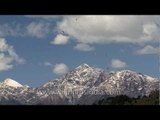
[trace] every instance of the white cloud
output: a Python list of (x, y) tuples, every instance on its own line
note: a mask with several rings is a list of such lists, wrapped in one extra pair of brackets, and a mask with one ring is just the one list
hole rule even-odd
[(160, 52), (160, 48), (158, 47), (154, 47), (150, 45), (148, 45), (143, 48), (136, 51), (136, 54), (142, 55), (145, 54), (159, 54)]
[(159, 32), (160, 34), (160, 29), (158, 24), (154, 23), (146, 23), (148, 24), (144, 24), (143, 27), (143, 36), (140, 38), (143, 40), (147, 40), (148, 41), (149, 40), (156, 41), (160, 40), (160, 36)]
[(4, 24), (0, 24), (0, 37), (13, 36), (24, 36), (24, 34), (22, 33), (20, 24), (10, 24), (6, 23)]
[(49, 31), (49, 24), (48, 23), (40, 22), (31, 22), (26, 28), (29, 35), (30, 35), (34, 37), (41, 38), (45, 37), (46, 35)]
[(90, 46), (87, 44), (80, 43), (78, 44), (73, 48), (81, 51), (94, 51), (94, 47)]
[(67, 43), (69, 39), (69, 37), (61, 34), (58, 34), (51, 43), (51, 44), (60, 45), (67, 44)]
[(7, 24), (9, 23), (1, 24), (0, 25), (0, 37), (12, 36), (17, 37), (17, 36), (20, 37), (18, 36), (23, 37), (27, 37), (25, 36), (29, 37), (31, 36), (33, 37), (42, 38), (46, 36), (49, 32), (49, 23), (47, 22), (32, 22), (30, 23), (22, 26), (22, 24), (13, 23)]
[(64, 16), (63, 20), (57, 23), (57, 27), (59, 31), (63, 31), (68, 35), (71, 37), (75, 38), (75, 40), (79, 43), (90, 44), (99, 43), (103, 44), (104, 43), (109, 43), (113, 42), (118, 43), (116, 42), (131, 43), (139, 43), (158, 42), (160, 39), (160, 35), (158, 34), (160, 30), (158, 24), (160, 24), (160, 16), (134, 16), (126, 15), (128, 16), (120, 15), (122, 16), (106, 15), (91, 16), (87, 15), (82, 16), (78, 15), (80, 16)]
[(0, 53), (0, 71), (3, 71), (11, 69), (13, 66), (11, 63), (12, 62), (12, 58), (11, 57), (7, 57), (2, 53)]
[(44, 66), (53, 66), (51, 63), (46, 61), (45, 63), (44, 61)]
[(7, 43), (5, 39), (4, 38), (0, 38), (0, 71), (3, 71), (8, 70), (14, 67), (13, 66), (12, 64), (14, 61), (20, 64), (24, 63), (25, 61), (24, 59), (19, 57), (16, 53), (13, 47), (14, 46), (12, 46), (8, 44)]
[(111, 67), (117, 69), (126, 68), (128, 66), (125, 62), (118, 59), (112, 59), (111, 63)]
[(51, 63), (47, 61), (42, 64), (47, 67), (51, 67), (53, 71), (53, 73), (60, 76), (61, 75), (63, 75), (69, 71), (69, 69), (67, 65), (63, 63), (56, 64), (54, 65)]
[(62, 75), (68, 72), (69, 70), (68, 66), (63, 63), (59, 63), (59, 64), (54, 65), (53, 72), (57, 75)]
[(19, 57), (15, 51), (13, 47), (14, 46), (10, 46), (8, 50), (8, 53), (12, 58), (14, 60), (18, 63), (21, 64), (25, 63), (25, 60)]

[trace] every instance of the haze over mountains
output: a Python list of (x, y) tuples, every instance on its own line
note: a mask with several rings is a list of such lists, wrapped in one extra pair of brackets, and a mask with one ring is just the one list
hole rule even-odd
[(107, 96), (127, 95), (129, 97), (133, 97), (144, 96), (144, 95), (148, 96), (152, 91), (159, 90), (159, 83), (160, 83), (158, 78), (153, 78), (147, 75), (128, 70), (124, 70), (115, 72), (111, 72), (109, 73), (99, 70), (101, 69), (94, 68), (86, 64), (82, 64), (66, 74), (60, 78), (58, 79), (49, 81), (43, 85), (39, 87), (35, 88), (30, 87), (26, 85), (22, 85), (14, 80), (7, 78), (4, 82), (0, 83), (0, 104), (15, 105), (19, 104), (22, 105), (46, 105), (44, 104), (53, 105), (69, 105), (86, 104), (90, 105), (97, 101), (102, 99)]

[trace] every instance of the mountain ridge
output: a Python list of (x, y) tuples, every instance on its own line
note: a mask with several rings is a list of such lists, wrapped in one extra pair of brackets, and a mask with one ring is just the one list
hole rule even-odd
[(15, 88), (19, 87), (23, 87), (23, 85), (22, 85), (16, 81), (10, 78), (7, 78), (7, 80), (6, 78), (2, 84), (7, 85), (13, 87), (17, 87)]
[[(104, 95), (113, 96), (122, 95), (126, 95), (130, 97), (135, 97), (142, 96), (146, 95), (147, 96), (153, 91), (158, 89), (159, 91), (159, 80), (158, 78), (154, 78), (144, 74), (129, 70), (125, 70), (114, 72), (110, 72), (108, 73), (104, 71), (99, 70), (86, 64), (81, 64), (81, 65), (77, 67), (73, 70), (67, 73), (63, 76), (55, 80), (52, 80), (47, 82), (41, 86), (36, 88), (34, 88), (23, 86), (19, 83), (16, 84), (16, 85), (20, 87), (9, 88), (13, 86), (3, 87), (1, 82), (0, 87), (0, 104), (3, 97), (6, 97), (6, 100), (10, 100), (10, 98), (17, 98), (13, 100), (17, 100), (20, 104), (91, 104), (100, 99), (102, 99)], [(9, 93), (5, 95), (4, 93)], [(8, 97), (8, 96), (12, 96), (13, 97)], [(8, 80), (13, 82), (12, 80)], [(15, 80), (14, 83), (16, 83), (16, 81)]]

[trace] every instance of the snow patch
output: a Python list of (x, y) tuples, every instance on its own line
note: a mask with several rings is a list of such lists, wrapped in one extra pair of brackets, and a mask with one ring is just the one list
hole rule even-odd
[(22, 87), (24, 86), (14, 80), (9, 78), (8, 78), (2, 83), (5, 85), (17, 88), (18, 87)]

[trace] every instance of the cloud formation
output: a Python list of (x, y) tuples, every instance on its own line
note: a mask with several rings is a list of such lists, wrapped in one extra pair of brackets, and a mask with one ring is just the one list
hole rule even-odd
[(53, 72), (53, 73), (57, 75), (62, 75), (68, 72), (69, 70), (68, 66), (67, 65), (63, 63), (61, 63), (54, 65)]
[(58, 45), (63, 45), (68, 43), (69, 37), (61, 34), (59, 34), (53, 39), (55, 40), (51, 41), (51, 44)]
[(160, 23), (160, 17), (158, 16), (134, 16), (126, 15), (128, 16), (120, 15), (122, 16), (106, 15), (95, 16), (91, 15), (87, 15), (83, 16), (64, 16), (63, 20), (62, 21), (57, 23), (57, 28), (59, 31), (63, 31), (72, 38), (72, 37), (79, 43), (90, 44), (117, 43), (121, 43), (119, 42), (126, 43), (132, 43), (137, 44), (153, 42), (158, 42), (160, 39), (160, 34), (158, 34), (160, 31), (159, 25)]
[(111, 67), (115, 69), (119, 69), (126, 68), (128, 66), (125, 62), (118, 59), (112, 59), (111, 63)]
[(48, 66), (52, 67), (53, 66), (50, 62), (46, 61), (45, 63), (44, 61), (44, 66)]
[(73, 48), (80, 51), (94, 51), (95, 50), (94, 47), (91, 46), (87, 44), (80, 43), (78, 44)]
[(5, 37), (9, 36), (12, 37), (10, 36), (15, 37), (32, 37), (43, 38), (48, 34), (50, 30), (49, 29), (49, 23), (47, 22), (32, 22), (30, 23), (29, 23), (25, 25), (14, 23), (13, 25), (12, 23), (10, 24), (6, 23), (2, 24), (0, 24), (0, 37)]
[(34, 37), (40, 38), (44, 38), (49, 31), (49, 24), (48, 23), (40, 22), (31, 22), (31, 23), (27, 25), (26, 29), (27, 29), (28, 34)]
[(22, 29), (20, 25), (21, 24), (13, 24), (3, 23), (5, 24), (0, 24), (0, 37), (13, 36), (24, 36), (24, 35), (21, 29)]
[(18, 62), (16, 63), (21, 64), (25, 62), (25, 61), (24, 59), (19, 57), (16, 53), (13, 47), (14, 46), (9, 45), (4, 38), (0, 38), (0, 71), (5, 71), (13, 68), (13, 62)]
[(158, 47), (154, 47), (150, 45), (148, 45), (143, 48), (136, 51), (136, 54), (140, 55), (149, 54), (159, 54), (160, 52), (160, 48)]

